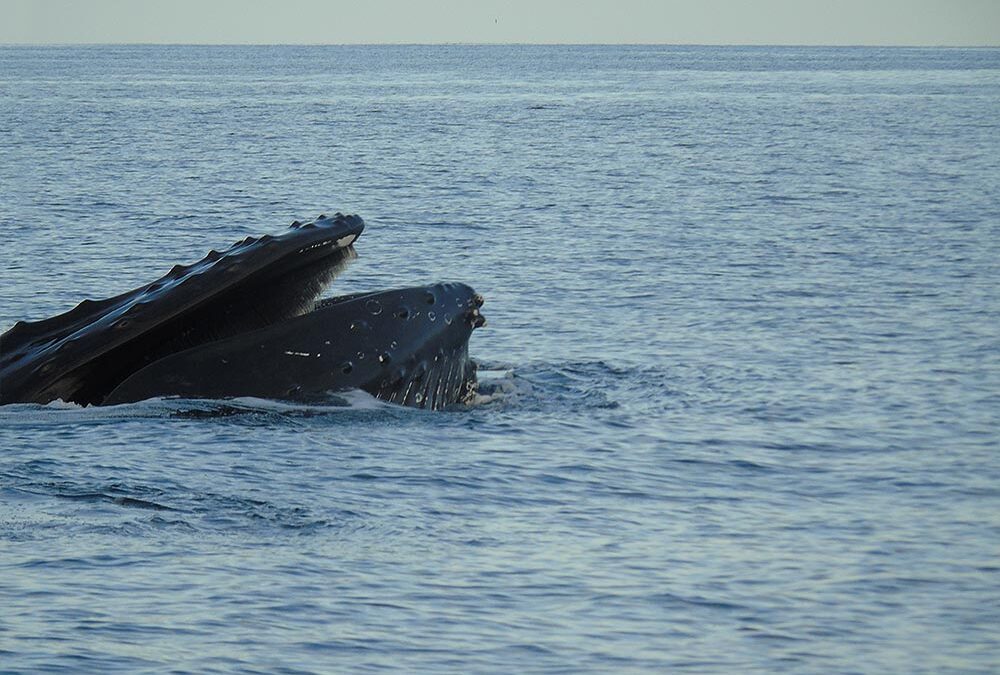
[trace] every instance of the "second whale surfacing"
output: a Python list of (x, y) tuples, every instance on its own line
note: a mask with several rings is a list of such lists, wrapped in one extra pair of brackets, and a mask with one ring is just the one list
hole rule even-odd
[(385, 401), (434, 410), (470, 401), (477, 390), (476, 366), (467, 353), (472, 330), (486, 323), (479, 311), (484, 299), (463, 283), (446, 283), (317, 299), (330, 282), (356, 255), (353, 244), (365, 228), (361, 217), (338, 214), (306, 223), (295, 222), (283, 235), (246, 239), (221, 252), (214, 251), (190, 266), (177, 266), (155, 282), (102, 301), (85, 300), (68, 312), (37, 322), (19, 322), (0, 337), (0, 403), (66, 401), (86, 405), (120, 404), (154, 397), (223, 398), (247, 396), (305, 402), (323, 401), (332, 392), (361, 389)]

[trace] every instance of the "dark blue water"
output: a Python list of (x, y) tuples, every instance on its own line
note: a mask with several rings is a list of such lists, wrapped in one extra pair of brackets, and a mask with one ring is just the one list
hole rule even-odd
[(263, 401), (157, 400), (113, 408), (19, 405), (0, 408), (0, 670), (14, 672), (586, 672), (997, 672), (1000, 663), (1000, 50), (650, 47), (109, 47), (0, 47), (0, 330), (149, 282), (177, 263), (322, 212), (355, 211), (368, 221), (357, 259), (332, 289), (341, 292), (450, 280), (469, 282), (485, 296), (489, 327), (475, 332), (470, 348), (485, 370), (482, 400), (467, 410), (433, 413), (384, 405), (361, 393), (318, 407)]

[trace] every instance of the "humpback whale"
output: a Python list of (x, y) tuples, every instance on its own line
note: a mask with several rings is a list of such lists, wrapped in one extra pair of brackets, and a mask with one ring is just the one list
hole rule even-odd
[(388, 402), (430, 409), (468, 402), (477, 391), (476, 366), (467, 353), (472, 331), (486, 322), (479, 310), (484, 299), (464, 283), (444, 283), (318, 299), (330, 282), (357, 255), (353, 246), (365, 227), (360, 216), (338, 214), (304, 223), (296, 221), (283, 234), (247, 238), (221, 252), (214, 250), (192, 265), (178, 265), (153, 282), (104, 300), (86, 300), (63, 314), (35, 322), (18, 322), (0, 337), (0, 404), (63, 401), (87, 405), (121, 404), (154, 397), (221, 398), (247, 396), (304, 402), (323, 401), (331, 392), (360, 389)]

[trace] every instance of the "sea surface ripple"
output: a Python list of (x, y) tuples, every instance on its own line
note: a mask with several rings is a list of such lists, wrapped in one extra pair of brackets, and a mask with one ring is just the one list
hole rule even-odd
[(0, 330), (127, 290), (244, 237), (277, 232), (291, 221), (343, 209), (367, 219), (358, 258), (332, 287), (343, 292), (452, 280), (469, 283), (485, 296), (488, 325), (470, 343), (484, 371), (481, 397), (469, 408), (437, 413), (388, 406), (356, 391), (312, 407), (254, 399), (215, 401), (158, 399), (117, 407), (9, 405), (0, 415), (0, 672), (741, 672), (992, 673), (1000, 671), (1000, 196), (1000, 49), (452, 46), (362, 47), (0, 47)]

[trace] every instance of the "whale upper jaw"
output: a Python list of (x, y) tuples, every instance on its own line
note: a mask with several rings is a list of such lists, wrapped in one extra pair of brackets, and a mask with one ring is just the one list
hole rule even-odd
[[(387, 305), (408, 305), (410, 320), (384, 323), (375, 316), (363, 317), (374, 297), (355, 295), (316, 303), (321, 292), (356, 255), (353, 244), (365, 227), (361, 217), (338, 214), (293, 225), (280, 236), (249, 237), (222, 252), (213, 251), (191, 266), (176, 266), (158, 280), (107, 300), (86, 301), (64, 314), (33, 323), (20, 322), (0, 337), (0, 403), (64, 400), (85, 404), (103, 404), (166, 395), (216, 398), (248, 395), (299, 400), (342, 389), (363, 388), (383, 399), (420, 407), (438, 408), (468, 399), (476, 378), (467, 356), (468, 334), (483, 321), (477, 311), (482, 299), (464, 284), (448, 284), (384, 292)], [(448, 323), (436, 324), (437, 313), (416, 303), (428, 293), (453, 304)], [(375, 371), (353, 365), (366, 350), (377, 356), (395, 352)], [(300, 356), (289, 362), (287, 353), (327, 354), (307, 367)], [(350, 330), (354, 322), (365, 322), (373, 332), (366, 337)], [(443, 386), (420, 389), (414, 382), (428, 383), (437, 377)], [(449, 369), (431, 367), (434, 357), (453, 366)], [(242, 371), (228, 366), (238, 362)]]

